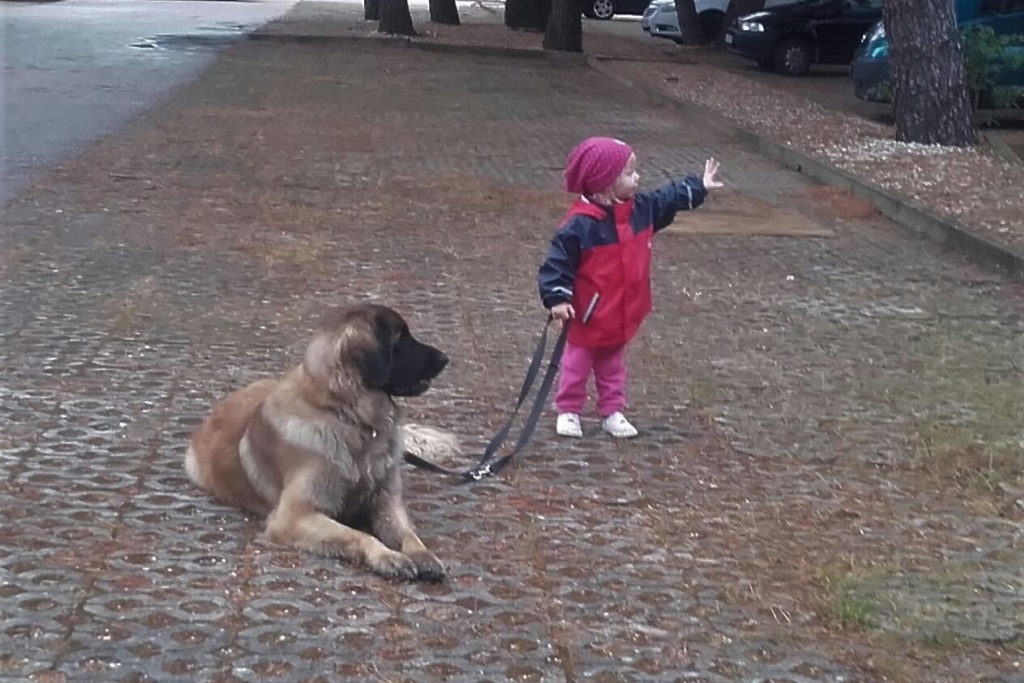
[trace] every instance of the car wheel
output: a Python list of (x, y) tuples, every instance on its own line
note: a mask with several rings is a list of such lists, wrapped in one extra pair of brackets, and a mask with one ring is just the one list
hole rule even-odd
[(805, 75), (809, 72), (813, 57), (810, 45), (806, 41), (799, 39), (790, 39), (781, 42), (775, 49), (773, 56), (773, 62), (776, 71), (784, 75), (797, 76)]
[(602, 20), (609, 20), (613, 18), (615, 13), (615, 8), (613, 0), (592, 0), (590, 7), (590, 13), (595, 19)]
[(699, 14), (699, 20), (703, 37), (709, 42), (717, 39), (721, 31), (724, 15), (722, 12), (715, 10), (708, 10)]

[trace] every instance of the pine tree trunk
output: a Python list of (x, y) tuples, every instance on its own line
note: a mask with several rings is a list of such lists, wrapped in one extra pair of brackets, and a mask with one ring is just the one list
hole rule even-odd
[(716, 38), (715, 42), (718, 44), (724, 44), (724, 36), (726, 31), (736, 18), (755, 12), (762, 10), (764, 8), (765, 0), (729, 0), (729, 2), (723, 19), (720, 33)]
[(548, 20), (542, 47), (547, 50), (583, 53), (582, 9), (579, 0), (553, 0), (551, 14)]
[(551, 9), (551, 2), (542, 0), (507, 0), (505, 7), (504, 22), (507, 27), (513, 29), (530, 29), (544, 31), (546, 27)]
[(460, 25), (460, 19), (459, 14), (455, 0), (429, 0), (429, 9), (430, 21), (434, 23), (452, 25)]
[(393, 35), (416, 36), (409, 8), (408, 0), (379, 0), (379, 19), (378, 32)]
[(536, 0), (538, 5), (538, 10), (541, 21), (539, 30), (545, 31), (553, 11), (553, 4), (554, 0)]
[(379, 4), (379, 0), (364, 0), (364, 19), (370, 21), (378, 21), (380, 17)]
[(675, 8), (682, 37), (682, 44), (687, 45), (699, 45), (705, 43), (705, 38), (695, 6), (694, 0), (675, 0)]
[(897, 139), (901, 141), (956, 146), (971, 146), (976, 142), (969, 91), (967, 86), (960, 35), (956, 25), (952, 0), (887, 0), (884, 6), (884, 21), (890, 44), (889, 58)]

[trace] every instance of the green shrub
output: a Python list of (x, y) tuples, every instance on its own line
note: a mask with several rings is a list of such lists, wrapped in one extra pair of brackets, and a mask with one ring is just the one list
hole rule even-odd
[(962, 39), (966, 77), (973, 107), (1000, 108), (1020, 106), (1024, 97), (1024, 87), (997, 85), (997, 80), (1005, 71), (1019, 69), (1024, 66), (1024, 57), (1019, 53), (1008, 53), (1006, 48), (1024, 45), (1024, 35), (999, 35), (989, 26), (970, 26), (962, 32)]

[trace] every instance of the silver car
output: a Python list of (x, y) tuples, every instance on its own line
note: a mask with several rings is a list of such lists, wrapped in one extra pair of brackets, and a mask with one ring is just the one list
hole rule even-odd
[(653, 0), (648, 6), (641, 18), (641, 28), (653, 37), (672, 39), (677, 42), (681, 42), (681, 34), (675, 8), (674, 0)]

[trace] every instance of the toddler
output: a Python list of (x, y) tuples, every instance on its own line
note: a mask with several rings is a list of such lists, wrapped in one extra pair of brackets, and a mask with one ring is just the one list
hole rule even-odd
[(703, 203), (709, 189), (723, 187), (717, 178), (719, 162), (708, 158), (702, 179), (694, 176), (672, 182), (650, 193), (638, 193), (637, 161), (630, 145), (608, 137), (588, 137), (568, 155), (564, 176), (566, 190), (578, 196), (555, 235), (537, 277), (541, 300), (553, 317), (570, 325), (555, 400), (557, 412), (556, 433), (566, 437), (582, 437), (580, 415), (586, 402), (589, 376), (594, 375), (603, 430), (616, 438), (633, 438), (638, 432), (622, 413), (626, 405), (626, 348), (651, 309), (650, 261), (653, 234), (671, 224), (677, 211), (694, 209)]

